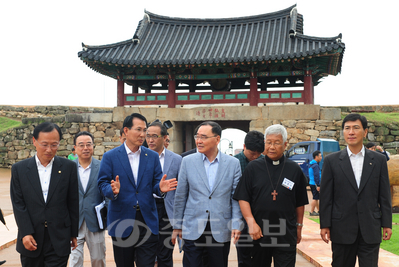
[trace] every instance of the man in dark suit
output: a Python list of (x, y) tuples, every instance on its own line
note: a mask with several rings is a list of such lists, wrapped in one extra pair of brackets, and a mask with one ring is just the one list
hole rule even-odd
[(363, 139), (367, 134), (367, 118), (358, 114), (350, 114), (344, 118), (342, 125), (344, 137), (348, 148), (325, 157), (323, 166), (320, 190), (320, 217), (321, 237), (327, 244), (331, 239), (333, 253), (332, 266), (347, 267), (355, 265), (357, 255), (360, 267), (378, 265), (378, 258), (382, 227), (382, 240), (389, 240), (392, 234), (392, 219), (390, 186), (386, 159), (384, 155), (365, 149), (363, 145)]
[(15, 219), (18, 227), (17, 250), (20, 254), (22, 266), (66, 266), (70, 252), (70, 247), (76, 248), (76, 238), (78, 234), (78, 222), (79, 216), (78, 199), (78, 185), (76, 165), (73, 161), (55, 156), (62, 136), (61, 129), (53, 123), (45, 122), (35, 127), (33, 134), (33, 144), (37, 151), (35, 156), (12, 165), (12, 172), (10, 192)]
[(106, 250), (104, 232), (105, 226), (100, 228), (95, 207), (105, 200), (98, 190), (97, 181), (100, 165), (100, 161), (92, 157), (93, 153), (94, 141), (92, 134), (86, 131), (82, 131), (75, 135), (74, 142), (74, 147), (78, 157), (75, 161), (78, 172), (79, 202), (79, 231), (77, 241), (77, 248), (73, 251), (72, 251), (69, 263), (70, 267), (83, 267), (84, 257), (84, 243), (86, 242), (90, 255), (92, 267), (102, 267), (106, 265), (105, 258), (105, 252)]
[(138, 267), (149, 266), (154, 267), (158, 237), (158, 218), (155, 200), (153, 194), (160, 196), (167, 192), (175, 189), (177, 185), (176, 179), (165, 180), (166, 175), (163, 176), (158, 153), (142, 146), (147, 130), (147, 122), (145, 117), (136, 112), (125, 118), (123, 126), (126, 137), (126, 141), (120, 146), (105, 153), (101, 161), (98, 184), (101, 193), (110, 200), (108, 212), (108, 232), (113, 241), (114, 257), (117, 266), (133, 266), (135, 261)]
[[(170, 240), (173, 230), (171, 223), (173, 220), (173, 211), (175, 191), (171, 191), (166, 194), (165, 198), (161, 198), (155, 195), (154, 196), (157, 205), (159, 224), (159, 237), (157, 249), (157, 259), (158, 267), (173, 267), (173, 245)], [(178, 175), (181, 163), (182, 157), (166, 149), (165, 144), (168, 136), (166, 127), (160, 122), (154, 122), (149, 125), (146, 136), (146, 140), (149, 148), (158, 153), (163, 173), (167, 175), (166, 179), (178, 178)]]

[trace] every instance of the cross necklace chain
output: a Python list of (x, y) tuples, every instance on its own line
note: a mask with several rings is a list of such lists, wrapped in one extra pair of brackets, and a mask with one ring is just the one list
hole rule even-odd
[(272, 181), (271, 176), (269, 171), (267, 161), (265, 156), (265, 161), (266, 167), (270, 181), (271, 186), (273, 190), (271, 194), (273, 197), (273, 201), (276, 201), (276, 197), (278, 194), (276, 190), (276, 189), (277, 188), (279, 183), (282, 176), (283, 171), (285, 166), (286, 160), (284, 160), (283, 166), (279, 177), (276, 185), (276, 188), (275, 188)]

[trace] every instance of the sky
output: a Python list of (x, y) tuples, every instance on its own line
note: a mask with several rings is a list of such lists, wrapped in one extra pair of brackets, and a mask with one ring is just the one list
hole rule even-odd
[(364, 105), (388, 105), (399, 104), (398, 86), (393, 79), (397, 74), (396, 62), (398, 57), (394, 48), (397, 33), (394, 27), (397, 23), (397, 10), (399, 10), (399, 1), (378, 1), (338, 0), (334, 1), (314, 0), (288, 0), (270, 1), (266, 0), (238, 1), (211, 0), (191, 1), (170, 0), (134, 1), (119, 0), (109, 1), (98, 0), (42, 1), (21, 0), (23, 1), (1, 1), (0, 8), (1, 37), (0, 48), (1, 54), (0, 105), (53, 105), (107, 107), (116, 107), (116, 80), (100, 74), (87, 67), (76, 55), (82, 50), (82, 42), (89, 45), (103, 45), (123, 41), (132, 38), (139, 22), (143, 18), (145, 10), (160, 15), (189, 18), (220, 18), (249, 16), (277, 11), (297, 4), (298, 12), (304, 16), (304, 34), (319, 37), (333, 37), (343, 33), (342, 41), (346, 44), (341, 74), (326, 77), (315, 89), (315, 103), (323, 106)]

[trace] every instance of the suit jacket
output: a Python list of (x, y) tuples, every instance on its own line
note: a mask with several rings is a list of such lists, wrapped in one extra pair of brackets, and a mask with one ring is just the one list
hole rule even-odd
[(242, 216), (238, 202), (232, 198), (237, 185), (241, 176), (241, 170), (239, 160), (235, 158), (219, 152), (220, 154), (220, 160), (214, 184), (212, 191), (210, 190), (207, 176), (203, 161), (203, 153), (194, 153), (183, 158), (181, 168), (179, 174), (179, 179), (175, 197), (174, 214), (174, 229), (182, 229), (183, 233), (183, 238), (189, 240), (197, 240), (203, 233), (209, 216), (213, 236), (216, 241), (221, 243), (226, 242), (231, 240), (231, 229), (240, 229)]
[(100, 192), (98, 188), (97, 181), (99, 171), (100, 167), (100, 161), (96, 159), (92, 158), (90, 175), (88, 183), (85, 192), (83, 189), (78, 169), (79, 160), (77, 159), (73, 161), (76, 163), (78, 177), (79, 199), (79, 230), (83, 222), (84, 219), (88, 228), (91, 232), (97, 232), (103, 230), (99, 228), (99, 227), (95, 206), (103, 202), (104, 199)]
[[(111, 200), (109, 204), (107, 222), (109, 235), (115, 237), (125, 237), (129, 236), (133, 229), (134, 220), (136, 215), (136, 205), (139, 204), (142, 215), (147, 225), (153, 234), (158, 235), (158, 218), (156, 204), (152, 193), (161, 196), (159, 183), (162, 177), (162, 171), (158, 153), (142, 146), (141, 147), (140, 162), (138, 171), (137, 184), (134, 179), (130, 164), (124, 144), (107, 152), (103, 156), (101, 162), (98, 180), (99, 189), (103, 196)], [(116, 175), (119, 175), (120, 185), (120, 191), (117, 197), (115, 198), (110, 184), (111, 180), (115, 180)]]
[[(180, 168), (182, 159), (183, 158), (179, 155), (170, 151), (170, 150), (165, 149), (165, 156), (163, 170), (163, 174), (167, 174), (166, 180), (167, 179), (178, 178)], [(175, 195), (175, 191), (171, 191), (166, 194), (166, 195), (164, 199), (165, 208), (169, 219), (172, 223), (173, 221), (173, 211)]]
[(376, 152), (365, 149), (363, 169), (359, 188), (358, 188), (348, 154), (347, 149), (343, 149), (325, 157), (322, 171), (320, 199), (320, 227), (323, 228), (329, 227), (332, 242), (343, 244), (351, 244), (355, 242), (360, 226), (360, 231), (365, 242), (369, 244), (381, 243), (381, 227), (385, 227), (392, 228), (391, 197), (386, 158), (382, 155)]
[[(35, 257), (39, 256), (42, 250), (45, 230), (45, 223), (47, 220), (47, 227), (50, 238), (56, 254), (59, 256), (67, 256), (71, 252), (70, 241), (71, 237), (78, 237), (78, 221), (79, 217), (78, 196), (78, 185), (76, 163), (67, 159), (55, 156), (52, 168), (49, 190), (46, 203), (44, 200), (38, 172), (35, 157), (30, 158), (17, 163), (12, 166), (12, 175), (11, 179), (10, 192), (15, 219), (18, 227), (17, 250), (20, 254), (29, 257)], [(33, 251), (26, 250), (22, 242), (22, 238), (27, 235), (33, 235), (37, 243), (37, 250)]]

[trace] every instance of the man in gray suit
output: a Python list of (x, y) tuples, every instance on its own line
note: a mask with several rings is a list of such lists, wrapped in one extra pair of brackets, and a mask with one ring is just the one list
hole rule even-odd
[(359, 114), (352, 113), (345, 117), (342, 124), (344, 138), (347, 144), (347, 148), (326, 156), (324, 160), (320, 189), (320, 219), (321, 237), (327, 243), (332, 240), (332, 266), (347, 267), (355, 266), (356, 258), (358, 256), (359, 267), (378, 266), (378, 257), (381, 240), (389, 240), (392, 234), (392, 220), (390, 187), (386, 157), (379, 153), (365, 149), (363, 141), (367, 134), (367, 119)]
[[(157, 207), (159, 224), (159, 236), (157, 250), (157, 259), (158, 267), (169, 267), (173, 266), (173, 244), (170, 242), (173, 229), (171, 223), (173, 220), (173, 208), (175, 195), (175, 191), (169, 191), (164, 198), (154, 195)], [(168, 137), (167, 130), (165, 126), (161, 123), (156, 121), (150, 124), (147, 130), (146, 137), (147, 144), (150, 149), (158, 153), (163, 175), (167, 175), (166, 179), (178, 178), (178, 175), (181, 163), (182, 157), (165, 148), (165, 143)]]
[(83, 267), (84, 248), (85, 241), (89, 249), (91, 260), (91, 265), (94, 267), (102, 267), (106, 265), (105, 260), (105, 239), (103, 229), (100, 229), (95, 208), (98, 205), (104, 201), (103, 197), (100, 193), (97, 186), (97, 181), (100, 165), (100, 161), (92, 158), (93, 152), (94, 140), (92, 134), (86, 131), (82, 131), (75, 135), (74, 142), (74, 147), (78, 157), (75, 161), (77, 166), (78, 175), (79, 201), (79, 231), (77, 241), (77, 248), (71, 253), (70, 260), (70, 267)]
[(217, 146), (220, 141), (222, 128), (216, 122), (208, 121), (201, 124), (195, 137), (198, 152), (187, 156), (183, 158), (179, 176), (179, 185), (176, 191), (174, 211), (174, 228), (172, 242), (174, 242), (177, 235), (184, 240), (184, 247), (183, 266), (197, 267), (202, 266), (202, 259), (203, 251), (206, 250), (208, 254), (209, 266), (227, 266), (231, 238), (236, 242), (240, 235), (240, 229), (242, 225), (240, 208), (238, 202), (232, 199), (233, 194), (241, 176), (241, 170), (239, 160), (233, 157), (223, 154), (218, 150)]

